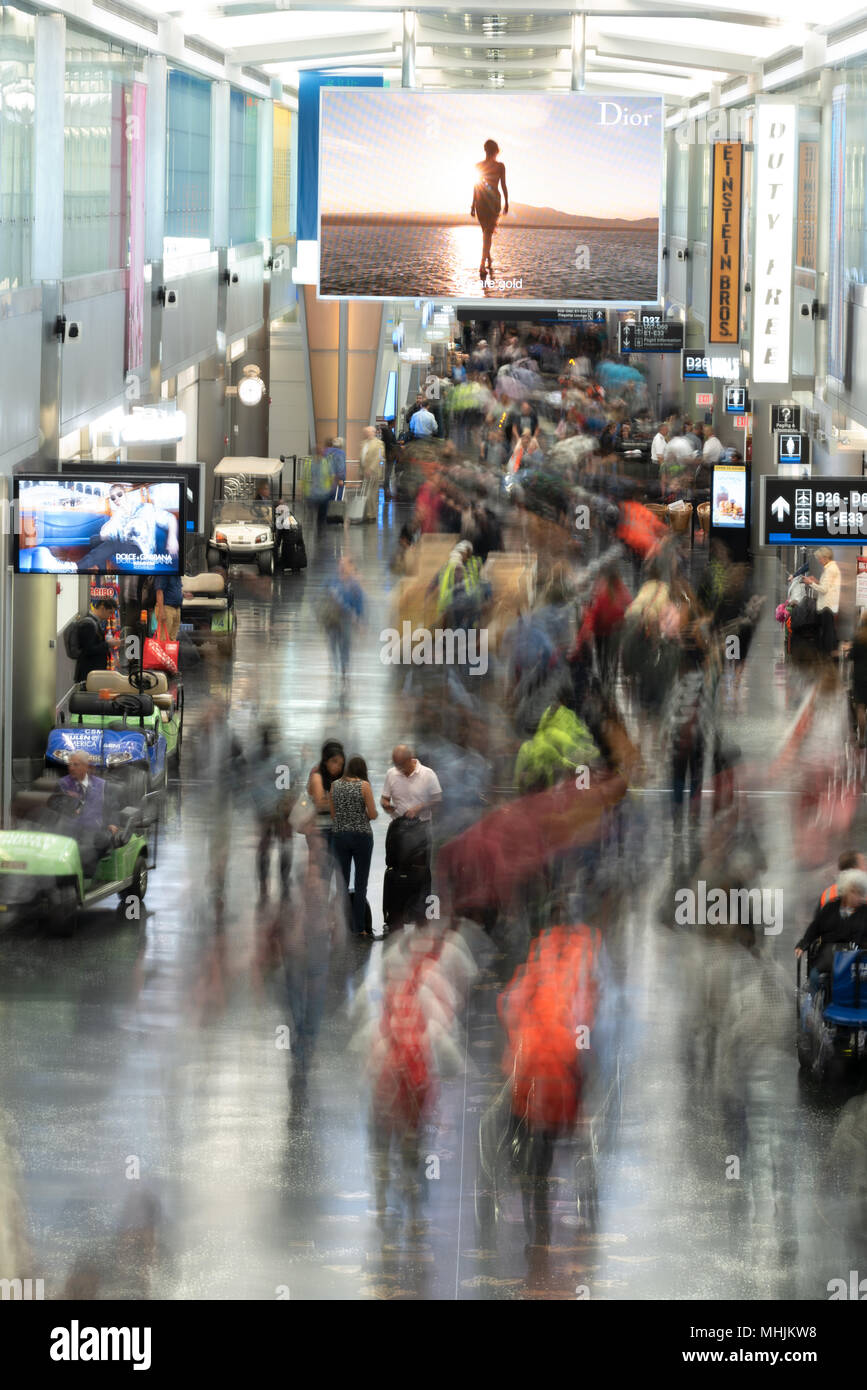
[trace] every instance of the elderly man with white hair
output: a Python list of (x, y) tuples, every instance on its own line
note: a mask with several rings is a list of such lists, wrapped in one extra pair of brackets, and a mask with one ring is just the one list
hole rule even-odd
[(435, 772), (421, 763), (407, 744), (398, 744), (392, 752), (392, 764), (386, 773), (380, 804), (391, 819), (386, 838), (386, 873), (383, 891), (383, 912), (386, 930), (425, 920), (426, 903), (431, 891), (431, 863), (432, 849), (431, 826), (432, 810), (442, 801), (442, 789)]
[(815, 990), (820, 975), (831, 970), (833, 962), (833, 949), (835, 945), (867, 946), (867, 871), (855, 868), (840, 872), (837, 882), (838, 896), (819, 909), (795, 948), (796, 957), (809, 950), (817, 942), (819, 947), (810, 972), (810, 985)]
[(366, 489), (364, 521), (376, 521), (378, 510), (379, 491), (381, 480), (381, 468), (384, 461), (384, 447), (373, 426), (367, 425), (363, 431), (363, 441), (360, 453), (360, 463), (362, 476)]

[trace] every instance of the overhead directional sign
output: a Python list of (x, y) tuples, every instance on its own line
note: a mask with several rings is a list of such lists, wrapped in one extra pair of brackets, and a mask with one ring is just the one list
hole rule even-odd
[(788, 404), (771, 405), (771, 432), (779, 430), (800, 432), (801, 426), (801, 406)]
[(797, 463), (806, 462), (809, 457), (809, 437), (799, 432), (795, 433), (781, 430), (776, 433), (778, 463)]
[(683, 351), (682, 358), (682, 376), (684, 380), (722, 379), (726, 381), (731, 381), (740, 375), (740, 360), (737, 356), (724, 357), (708, 352), (704, 349), (693, 349)]
[(761, 479), (761, 544), (766, 545), (867, 545), (867, 479), (847, 477), (822, 477), (798, 478), (763, 475)]
[(684, 345), (684, 325), (680, 323), (672, 323), (659, 318), (644, 318), (638, 323), (621, 323), (619, 329), (620, 353), (681, 353)]

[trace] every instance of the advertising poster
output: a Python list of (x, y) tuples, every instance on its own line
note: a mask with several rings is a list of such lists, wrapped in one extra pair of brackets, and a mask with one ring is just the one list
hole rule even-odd
[(798, 202), (796, 263), (799, 267), (816, 270), (816, 235), (818, 204), (818, 141), (801, 141), (799, 149)]
[(756, 106), (756, 223), (753, 286), (753, 339), (751, 351), (751, 374), (754, 382), (764, 384), (787, 384), (790, 378), (794, 255), (794, 235), (797, 144), (796, 137), (797, 105), (764, 98)]
[(715, 465), (713, 472), (712, 505), (712, 526), (717, 527), (727, 527), (743, 529), (746, 524), (746, 468), (742, 465)]
[[(659, 301), (663, 102), (657, 97), (596, 97), (580, 93), (462, 94), (458, 112), (452, 94), (403, 90), (323, 89), (320, 99), (320, 297), (479, 299), (633, 305)], [(382, 178), (384, 169), (400, 169), (399, 179)]]
[(62, 476), (17, 479), (20, 521), (17, 566), (20, 573), (89, 573), (100, 575), (182, 573), (183, 557), (181, 552), (183, 507), (182, 482), (142, 482), (128, 477), (73, 479)]
[(739, 339), (742, 190), (743, 147), (741, 143), (720, 142), (714, 145), (712, 155), (711, 239), (709, 276), (710, 284), (710, 303), (708, 325), (708, 342), (714, 344), (737, 344)]
[(862, 555), (857, 557), (856, 593), (855, 598), (856, 607), (863, 608), (867, 608), (867, 556)]
[(136, 82), (132, 86), (131, 109), (127, 122), (127, 131), (129, 143), (130, 194), (129, 269), (127, 295), (128, 312), (127, 349), (127, 371), (134, 371), (143, 367), (144, 281), (145, 224), (145, 140), (147, 88), (144, 83)]

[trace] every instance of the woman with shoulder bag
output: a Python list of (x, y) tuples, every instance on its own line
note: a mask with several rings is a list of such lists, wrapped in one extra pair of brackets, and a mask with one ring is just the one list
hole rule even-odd
[(349, 892), (350, 868), (354, 861), (354, 892), (351, 896), (351, 931), (354, 936), (371, 935), (365, 929), (367, 899), (366, 892), (373, 847), (373, 835), (371, 823), (378, 815), (365, 761), (360, 757), (356, 756), (350, 759), (343, 776), (332, 782), (330, 792), (334, 855), (340, 867), (347, 891)]
[(343, 775), (346, 760), (343, 746), (338, 740), (327, 740), (322, 747), (320, 761), (310, 772), (307, 784), (307, 793), (315, 811), (315, 819), (311, 820), (306, 831), (311, 862), (316, 864), (321, 874), (329, 879), (332, 865), (332, 849), (333, 825), (331, 813), (330, 791), (333, 782)]

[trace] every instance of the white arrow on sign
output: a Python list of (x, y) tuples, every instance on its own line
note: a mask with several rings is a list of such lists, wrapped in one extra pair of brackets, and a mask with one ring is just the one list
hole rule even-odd
[(771, 505), (771, 513), (776, 516), (779, 522), (782, 522), (785, 515), (789, 515), (790, 507), (787, 501), (780, 495)]

